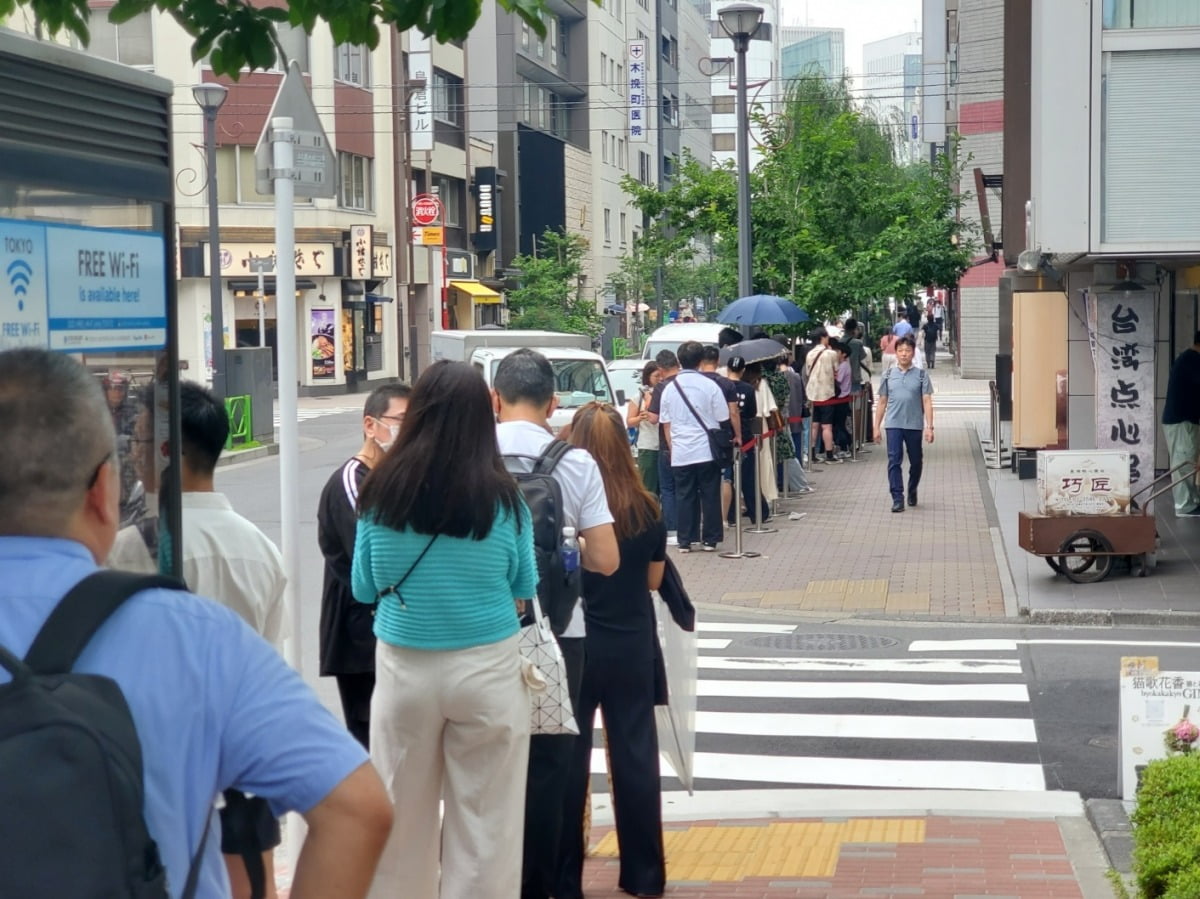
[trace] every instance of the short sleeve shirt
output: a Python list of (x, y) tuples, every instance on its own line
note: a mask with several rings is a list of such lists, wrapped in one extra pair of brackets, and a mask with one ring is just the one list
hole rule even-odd
[[(671, 465), (677, 467), (713, 461), (707, 430), (718, 427), (719, 423), (729, 419), (729, 408), (721, 389), (711, 380), (698, 372), (685, 370), (674, 378), (672, 389), (663, 391), (660, 416), (662, 423), (671, 425)], [(695, 415), (681, 396), (681, 390), (685, 392)]]
[(836, 394), (836, 371), (838, 364), (838, 353), (827, 346), (817, 346), (812, 349), (806, 357), (805, 368), (807, 375), (807, 394), (809, 399), (818, 402), (832, 399)]
[(882, 427), (889, 428), (911, 430), (921, 430), (924, 426), (923, 397), (933, 393), (932, 384), (928, 373), (914, 365), (905, 371), (897, 365), (887, 370), (882, 377), (880, 388), (880, 397), (888, 399)]

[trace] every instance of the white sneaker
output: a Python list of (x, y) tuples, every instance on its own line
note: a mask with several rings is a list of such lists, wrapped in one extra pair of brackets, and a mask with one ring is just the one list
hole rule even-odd
[(677, 546), (678, 542), (677, 533), (675, 532), (668, 532), (667, 539), (667, 546)]

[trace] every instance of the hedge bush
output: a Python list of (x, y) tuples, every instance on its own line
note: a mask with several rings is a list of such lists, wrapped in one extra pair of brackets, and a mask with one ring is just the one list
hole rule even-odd
[(1197, 899), (1200, 895), (1200, 756), (1182, 755), (1153, 762), (1145, 768), (1137, 797), (1137, 805), (1132, 817), (1134, 846), (1133, 857), (1134, 874), (1142, 899)]

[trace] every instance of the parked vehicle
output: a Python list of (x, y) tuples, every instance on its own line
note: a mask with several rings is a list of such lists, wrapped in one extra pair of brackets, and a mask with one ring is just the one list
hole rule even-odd
[(719, 332), (726, 326), (714, 322), (704, 323), (693, 322), (689, 323), (676, 323), (665, 325), (655, 330), (646, 341), (642, 355), (643, 360), (654, 359), (659, 351), (666, 349), (677, 352), (680, 344), (687, 341), (694, 340), (704, 344), (717, 345)]
[(624, 404), (624, 391), (615, 391), (602, 357), (591, 350), (592, 342), (590, 336), (547, 331), (491, 330), (448, 330), (434, 332), (431, 336), (431, 354), (434, 361), (445, 359), (468, 362), (476, 368), (489, 386), (493, 383), (496, 368), (504, 357), (519, 348), (531, 348), (547, 357), (555, 373), (558, 407), (550, 420), (551, 427), (556, 433), (571, 420), (576, 409), (589, 402), (598, 401), (620, 406)]

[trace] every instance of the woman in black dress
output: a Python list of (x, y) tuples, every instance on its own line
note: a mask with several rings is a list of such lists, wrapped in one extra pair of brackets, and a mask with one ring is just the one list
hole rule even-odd
[(655, 695), (656, 621), (650, 593), (662, 584), (666, 547), (666, 529), (656, 500), (643, 486), (629, 449), (625, 423), (616, 409), (600, 403), (588, 403), (577, 412), (571, 425), (570, 442), (589, 451), (600, 468), (620, 548), (620, 567), (610, 576), (584, 571), (583, 586), (587, 632), (585, 668), (576, 716), (580, 728), (569, 778), (562, 844), (563, 865), (556, 899), (582, 898), (582, 871), (585, 852), (583, 822), (593, 745), (593, 723), (598, 706), (603, 709), (620, 859), (619, 887), (634, 896), (661, 896), (666, 885), (661, 816), (661, 788), (654, 707)]

